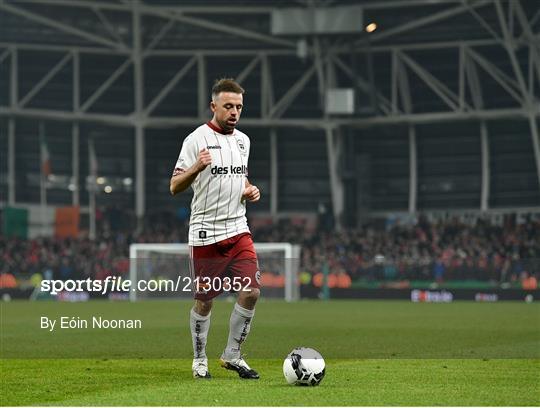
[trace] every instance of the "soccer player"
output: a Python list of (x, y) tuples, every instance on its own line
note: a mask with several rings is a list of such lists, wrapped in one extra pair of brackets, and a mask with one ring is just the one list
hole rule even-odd
[(212, 119), (192, 132), (184, 141), (170, 183), (170, 193), (174, 195), (192, 186), (194, 193), (192, 201), (189, 233), (190, 263), (194, 289), (195, 304), (190, 313), (190, 324), (194, 354), (192, 369), (195, 378), (210, 378), (206, 348), (213, 299), (225, 290), (237, 290), (238, 296), (230, 317), (228, 341), (220, 360), (221, 366), (227, 369), (236, 371), (242, 379), (259, 379), (258, 373), (250, 367), (242, 357), (240, 349), (249, 332), (260, 292), (259, 288), (260, 274), (255, 250), (245, 215), (247, 202), (257, 202), (260, 198), (259, 189), (247, 181), (250, 141), (247, 135), (235, 128), (242, 113), (244, 89), (232, 79), (220, 79), (213, 85), (210, 107), (213, 113)]

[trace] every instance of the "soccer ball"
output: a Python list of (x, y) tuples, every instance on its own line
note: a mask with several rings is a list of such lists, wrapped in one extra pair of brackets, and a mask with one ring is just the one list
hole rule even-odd
[(311, 348), (300, 347), (292, 350), (285, 359), (283, 365), (283, 372), (286, 380), (289, 384), (309, 386), (314, 386), (319, 385), (325, 375), (325, 361), (319, 352)]

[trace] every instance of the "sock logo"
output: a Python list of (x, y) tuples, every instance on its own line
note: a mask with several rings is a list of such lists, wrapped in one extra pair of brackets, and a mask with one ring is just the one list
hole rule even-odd
[(250, 329), (251, 318), (246, 318), (243, 325), (242, 331), (239, 338), (234, 338), (234, 339), (238, 344), (238, 352), (240, 349), (240, 345), (244, 342), (246, 338), (249, 333)]
[(195, 323), (195, 350), (196, 348), (195, 358), (200, 358), (202, 355), (204, 351), (204, 343), (202, 339), (201, 338), (201, 325), (202, 321), (197, 320)]
[(199, 233), (199, 238), (203, 239), (207, 238), (207, 232), (203, 230), (200, 230)]

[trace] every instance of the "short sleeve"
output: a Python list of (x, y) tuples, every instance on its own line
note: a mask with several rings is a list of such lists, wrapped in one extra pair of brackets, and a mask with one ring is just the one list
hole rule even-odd
[(192, 135), (189, 135), (184, 141), (178, 158), (172, 174), (173, 177), (184, 172), (189, 168), (196, 162), (197, 158), (197, 146)]
[(247, 143), (245, 144), (247, 144), (247, 148), (248, 156), (249, 157), (250, 152), (251, 142), (249, 138), (249, 137), (246, 136), (245, 138)]
[[(251, 143), (250, 142), (250, 138), (246, 135), (244, 133), (243, 138), (246, 145), (247, 154), (246, 159), (246, 165), (248, 164), (249, 160), (250, 151), (250, 147)], [(247, 166), (246, 171), (246, 177), (250, 176), (249, 175), (248, 168), (250, 166)]]

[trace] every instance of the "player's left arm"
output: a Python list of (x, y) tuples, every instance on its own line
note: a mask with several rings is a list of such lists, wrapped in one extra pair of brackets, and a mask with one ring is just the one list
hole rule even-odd
[(246, 200), (250, 202), (255, 202), (259, 201), (261, 195), (259, 190), (257, 186), (251, 184), (247, 178), (246, 179), (245, 184), (245, 188), (242, 197), (242, 201)]

